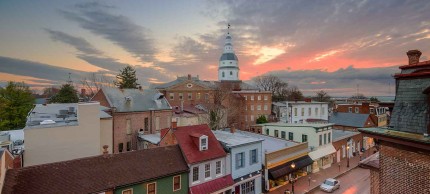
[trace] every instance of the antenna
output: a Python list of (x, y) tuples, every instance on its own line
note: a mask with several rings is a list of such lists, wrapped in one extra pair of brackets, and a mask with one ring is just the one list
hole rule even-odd
[(68, 75), (68, 79), (67, 83), (71, 85), (72, 83), (71, 77), (71, 73), (69, 71)]

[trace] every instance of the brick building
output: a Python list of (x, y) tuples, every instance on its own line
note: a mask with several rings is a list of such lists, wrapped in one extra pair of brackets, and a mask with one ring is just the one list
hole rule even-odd
[(360, 154), (362, 146), (363, 148), (364, 146), (363, 137), (361, 133), (357, 132), (338, 130), (333, 129), (332, 131), (333, 135), (333, 140), (332, 144), (336, 150), (336, 152), (333, 157), (333, 163), (338, 163), (343, 160), (345, 160), (352, 157), (356, 154)]
[(364, 102), (360, 103), (344, 104), (339, 104), (335, 105), (335, 112), (347, 113), (364, 114), (369, 114), (374, 123), (377, 124), (378, 127), (382, 127), (387, 125), (388, 116), (386, 115), (388, 109), (385, 107), (383, 107), (378, 104), (374, 103), (370, 104), (369, 102)]
[[(372, 193), (430, 193), (430, 138), (428, 134), (430, 133), (430, 120), (429, 116), (430, 108), (430, 61), (418, 62), (422, 52), (415, 50), (407, 51), (409, 65), (400, 66), (401, 73), (395, 75), (396, 83), (396, 97), (390, 124), (389, 128), (367, 128), (359, 129), (359, 131), (378, 140), (379, 144), (379, 156), (378, 165), (366, 165), (368, 163), (363, 163), (362, 166), (368, 166), (372, 169), (373, 166), (373, 176), (377, 172), (379, 177), (372, 176)], [(375, 169), (374, 166), (380, 167)]]
[(99, 90), (92, 99), (94, 101), (99, 101), (101, 105), (108, 107), (113, 118), (113, 152), (116, 153), (126, 151), (137, 150), (138, 139), (137, 138), (139, 132), (146, 134), (152, 134), (159, 133), (161, 129), (169, 127), (172, 119), (172, 111), (170, 106), (163, 94), (153, 89), (141, 90), (143, 89), (128, 89), (110, 88), (106, 87)]

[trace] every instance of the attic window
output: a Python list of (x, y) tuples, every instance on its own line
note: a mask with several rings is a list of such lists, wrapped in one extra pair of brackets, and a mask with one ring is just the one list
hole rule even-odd
[(203, 151), (208, 149), (208, 137), (204, 135), (202, 137), (201, 135), (199, 142), (200, 140), (200, 144), (199, 148), (200, 146), (200, 151)]

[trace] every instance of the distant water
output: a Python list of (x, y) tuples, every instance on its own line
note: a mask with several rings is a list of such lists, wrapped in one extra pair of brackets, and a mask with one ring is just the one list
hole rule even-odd
[[(395, 96), (374, 96), (375, 97), (381, 102), (393, 102), (395, 100)], [(336, 96), (332, 98), (337, 99), (345, 99), (345, 100), (351, 97), (349, 96)], [(373, 96), (367, 96), (365, 96), (369, 98)]]

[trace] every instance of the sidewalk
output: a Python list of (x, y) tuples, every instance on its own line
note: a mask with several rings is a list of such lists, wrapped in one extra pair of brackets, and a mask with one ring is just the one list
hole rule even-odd
[[(320, 171), (316, 173), (311, 173), (306, 176), (299, 178), (294, 184), (294, 188), (295, 194), (301, 194), (306, 193), (314, 188), (316, 188), (327, 178), (334, 178), (358, 166), (360, 160), (358, 155), (349, 159), (351, 167), (347, 168), (347, 159), (345, 159), (340, 162), (341, 166), (339, 171), (339, 163), (335, 163), (330, 167), (326, 169), (320, 169)], [(270, 194), (283, 194), (287, 189), (292, 192), (291, 184), (288, 184), (281, 187), (274, 191), (270, 192)], [(363, 159), (371, 155), (376, 148), (371, 148), (363, 153)], [(310, 186), (309, 183), (309, 177), (311, 177)]]

